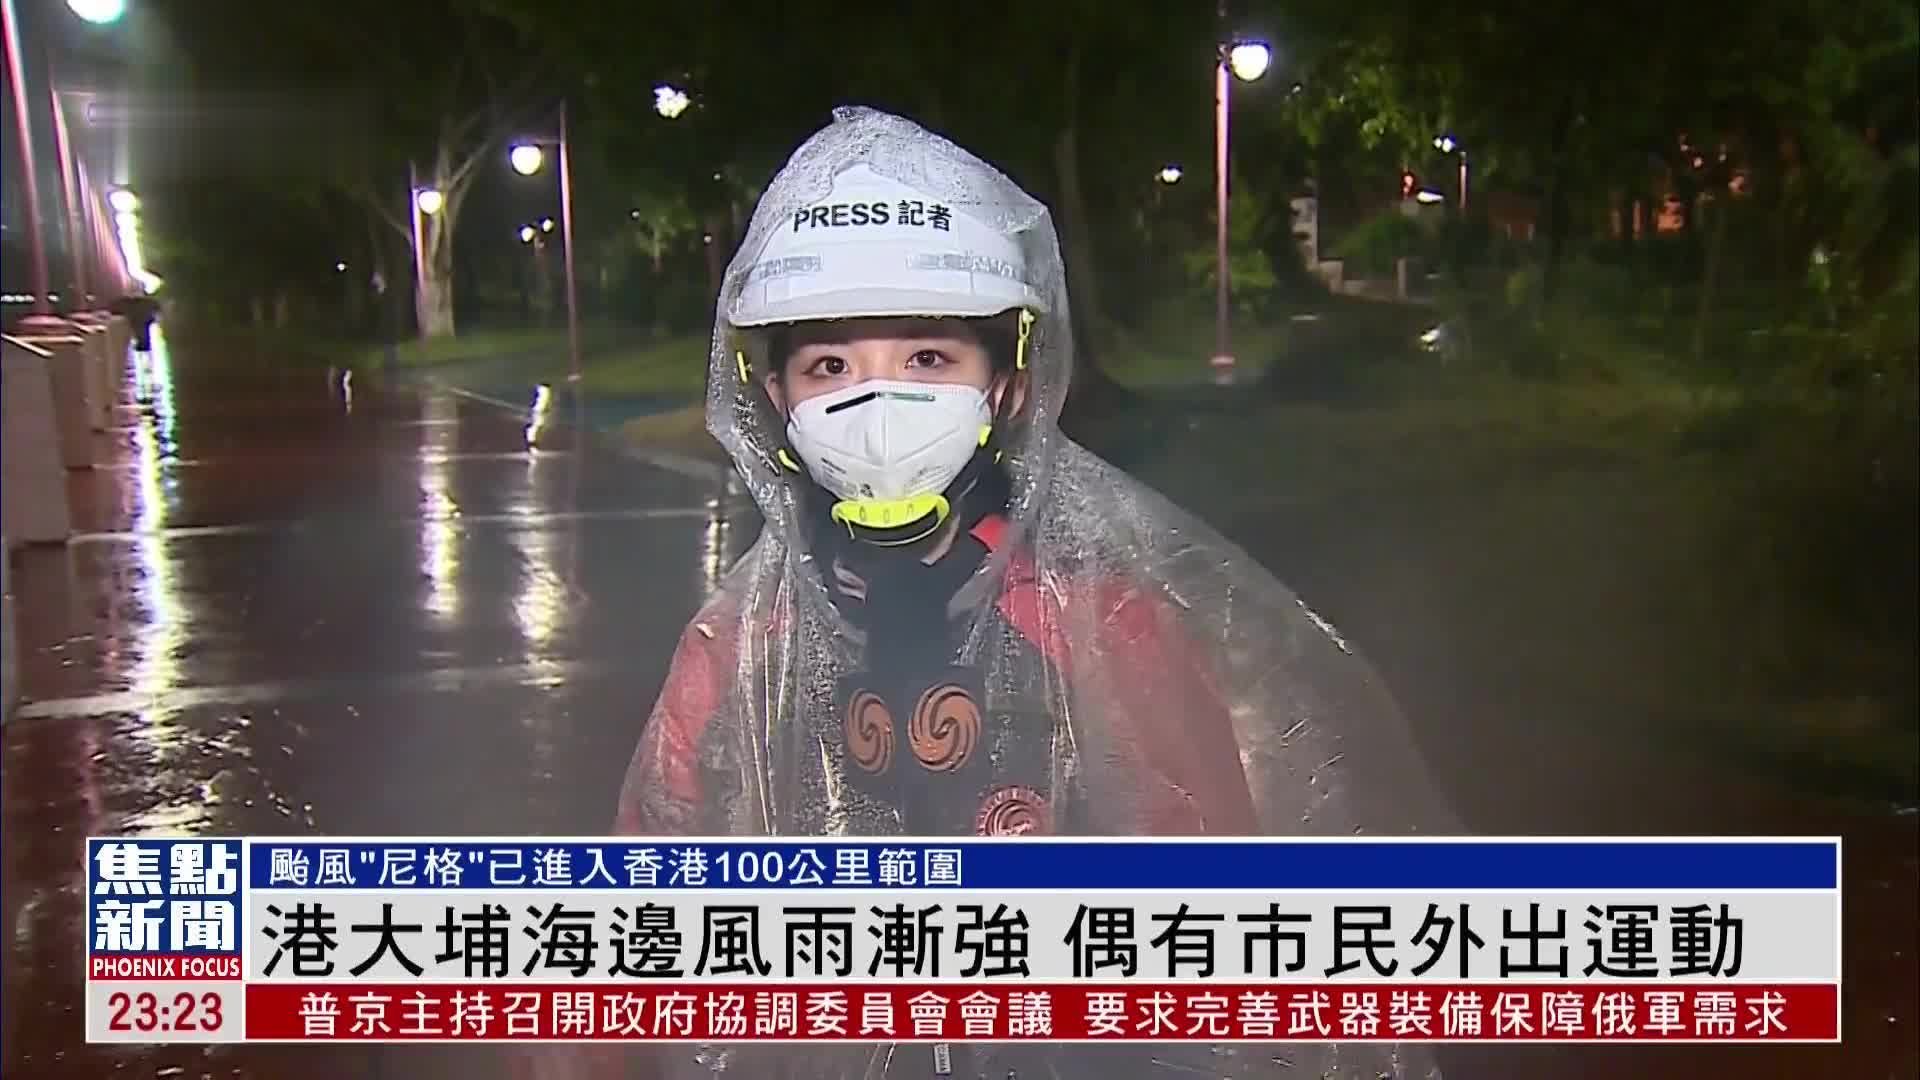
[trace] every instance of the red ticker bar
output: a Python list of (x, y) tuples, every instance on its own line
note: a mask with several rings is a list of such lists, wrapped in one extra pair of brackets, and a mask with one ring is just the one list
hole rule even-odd
[(1176, 984), (891, 984), (848, 988), (811, 985), (296, 984), (255, 984), (247, 986), (246, 1038), (272, 1041), (896, 1041), (985, 1041), (1832, 1042), (1839, 1038), (1838, 986), (1829, 984), (1522, 986), (1498, 984), (1323, 986)]

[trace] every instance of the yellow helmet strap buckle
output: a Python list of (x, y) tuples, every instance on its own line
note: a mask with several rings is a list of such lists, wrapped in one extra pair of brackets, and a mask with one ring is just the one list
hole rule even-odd
[(881, 546), (894, 546), (911, 544), (930, 536), (946, 522), (953, 509), (945, 495), (929, 494), (893, 500), (840, 500), (831, 509), (832, 520), (846, 527), (852, 539)]

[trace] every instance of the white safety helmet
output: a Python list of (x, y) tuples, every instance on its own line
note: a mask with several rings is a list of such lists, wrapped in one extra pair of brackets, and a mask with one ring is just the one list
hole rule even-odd
[(740, 272), (726, 318), (734, 327), (747, 328), (810, 320), (873, 317), (985, 317), (1016, 310), (1044, 314), (1044, 301), (1030, 281), (1026, 260), (1017, 242), (967, 212), (967, 208), (933, 199), (910, 186), (879, 175), (864, 164), (840, 172), (826, 197), (796, 210), (783, 226), (771, 232), (762, 250)]
[[(1044, 305), (1018, 243), (967, 211), (858, 165), (839, 173), (826, 197), (796, 209), (736, 276), (726, 321), (744, 331), (797, 322), (862, 318), (989, 317), (1018, 312), (1017, 365), (1023, 366), (1028, 332)], [(995, 423), (986, 395), (974, 387), (930, 382), (870, 380), (800, 403), (786, 419), (786, 439), (816, 483), (836, 497), (830, 515), (860, 539), (883, 544), (911, 543), (930, 535), (952, 512), (947, 495), (968, 465), (989, 447)]]

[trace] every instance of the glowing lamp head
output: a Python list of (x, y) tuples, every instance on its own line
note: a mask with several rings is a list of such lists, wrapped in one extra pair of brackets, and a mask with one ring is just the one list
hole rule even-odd
[(673, 119), (682, 114), (690, 106), (690, 98), (685, 92), (672, 86), (663, 84), (654, 88), (655, 111), (664, 118)]
[(422, 214), (432, 215), (439, 212), (444, 207), (444, 197), (440, 191), (433, 189), (424, 189), (417, 192), (415, 196), (416, 205)]
[(1443, 135), (1435, 138), (1434, 146), (1443, 153), (1451, 154), (1460, 146), (1451, 135)]
[(116, 189), (109, 194), (108, 201), (111, 208), (117, 213), (121, 214), (132, 213), (138, 206), (138, 197), (131, 191), (123, 188)]
[(540, 170), (544, 163), (544, 152), (538, 145), (522, 143), (511, 148), (508, 158), (513, 169), (521, 175), (531, 176)]
[(125, 14), (126, 8), (125, 0), (68, 0), (67, 5), (72, 12), (84, 21), (97, 25), (105, 25), (115, 22)]
[(518, 234), (522, 243), (531, 243), (535, 238), (537, 233), (534, 227), (530, 225), (526, 225), (521, 227)]
[(1270, 67), (1272, 56), (1270, 47), (1264, 42), (1251, 41), (1234, 44), (1229, 50), (1227, 60), (1230, 69), (1236, 77), (1244, 81), (1253, 81), (1262, 77)]
[(540, 228), (542, 232), (550, 232), (554, 229), (555, 224), (552, 218), (545, 218), (540, 223)]
[(1178, 165), (1168, 165), (1158, 172), (1157, 177), (1161, 183), (1170, 185), (1179, 182), (1183, 175), (1183, 171)]

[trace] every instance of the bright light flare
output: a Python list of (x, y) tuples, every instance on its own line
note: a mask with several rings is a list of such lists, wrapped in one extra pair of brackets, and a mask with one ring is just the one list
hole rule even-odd
[(1450, 135), (1442, 135), (1434, 139), (1433, 145), (1443, 153), (1450, 154), (1459, 148), (1459, 143)]
[(67, 5), (72, 12), (84, 21), (97, 25), (105, 25), (115, 22), (125, 14), (126, 8), (125, 0), (68, 0)]
[(1416, 201), (1424, 205), (1432, 205), (1441, 203), (1445, 201), (1445, 196), (1441, 193), (1432, 189), (1422, 189), (1415, 194)]
[(1271, 48), (1265, 42), (1251, 41), (1234, 44), (1228, 52), (1228, 66), (1235, 76), (1244, 81), (1253, 81), (1262, 77), (1270, 67), (1272, 56)]
[(531, 449), (536, 448), (539, 435), (549, 422), (552, 399), (552, 391), (549, 385), (541, 384), (536, 386), (533, 400), (530, 407), (528, 421), (524, 431), (526, 445)]
[(555, 222), (551, 217), (543, 219), (540, 223), (540, 228), (542, 232), (551, 232), (555, 226)]
[(162, 280), (145, 267), (139, 232), (138, 216), (131, 210), (120, 210), (115, 213), (114, 220), (117, 237), (122, 253), (122, 259), (128, 274), (150, 294), (158, 291)]
[(519, 238), (522, 243), (530, 243), (535, 239), (537, 232), (533, 226), (529, 225), (521, 226), (518, 234)]
[(1183, 171), (1178, 165), (1168, 165), (1158, 172), (1157, 177), (1161, 183), (1170, 185), (1179, 182), (1183, 175)]
[(669, 119), (678, 118), (690, 105), (690, 97), (683, 91), (670, 85), (663, 84), (656, 87), (654, 92), (655, 110), (661, 116)]
[(436, 189), (421, 189), (415, 193), (415, 202), (420, 212), (429, 215), (437, 214), (444, 206), (445, 202), (443, 194)]
[(122, 188), (113, 190), (108, 197), (109, 206), (117, 213), (131, 213), (140, 205), (137, 195), (130, 190)]
[(537, 145), (525, 143), (513, 146), (509, 154), (509, 160), (513, 169), (521, 175), (530, 176), (540, 171), (544, 164), (544, 151)]

